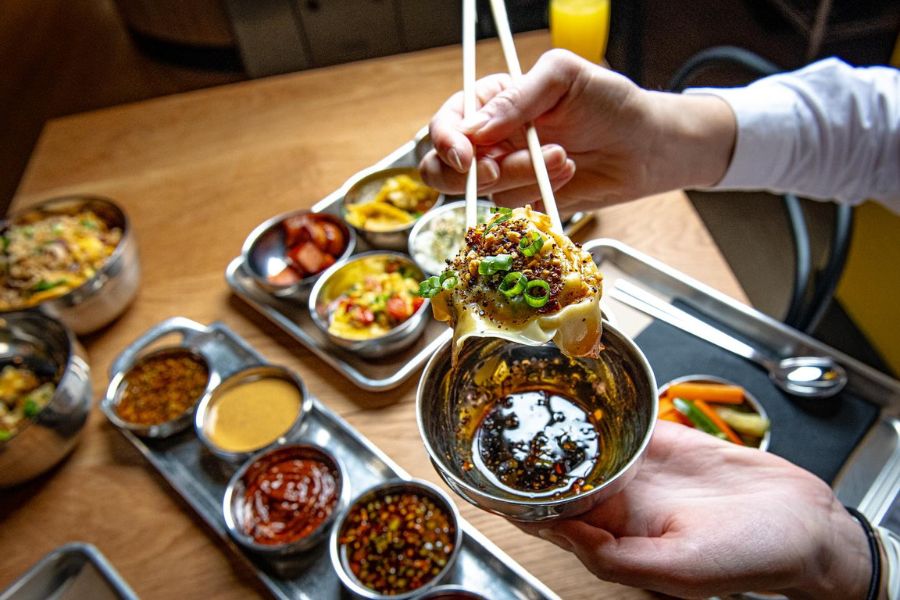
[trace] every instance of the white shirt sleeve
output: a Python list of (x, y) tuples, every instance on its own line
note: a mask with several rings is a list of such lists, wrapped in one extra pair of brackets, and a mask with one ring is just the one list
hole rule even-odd
[(853, 68), (838, 59), (826, 59), (795, 72), (770, 76), (743, 88), (692, 88), (685, 93), (717, 95), (729, 103), (737, 118), (737, 139), (733, 157), (725, 176), (714, 188), (720, 189), (766, 189), (822, 199), (831, 199), (856, 204), (870, 198), (878, 200), (900, 214), (900, 71), (886, 67)]

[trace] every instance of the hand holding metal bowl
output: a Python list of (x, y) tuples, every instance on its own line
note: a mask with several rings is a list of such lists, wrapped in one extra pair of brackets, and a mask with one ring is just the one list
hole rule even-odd
[(574, 517), (622, 490), (635, 474), (651, 436), (657, 415), (656, 383), (648, 362), (634, 343), (608, 324), (604, 324), (603, 350), (597, 359), (565, 357), (554, 345), (528, 346), (484, 337), (466, 342), (455, 370), (451, 366), (449, 343), (437, 352), (426, 366), (417, 393), (417, 416), (421, 436), (436, 470), (452, 489), (473, 504), (485, 510), (522, 522)]
[[(124, 311), (136, 295), (140, 279), (140, 268), (136, 241), (129, 221), (123, 210), (109, 199), (92, 196), (71, 196), (51, 199), (29, 207), (11, 216), (3, 226), (6, 284), (16, 290), (26, 282), (31, 297), (7, 302), (11, 310), (33, 306), (61, 321), (79, 335), (93, 332), (109, 323)], [(103, 241), (87, 233), (101, 229), (119, 232), (118, 241), (107, 256), (102, 251)], [(46, 229), (46, 240), (40, 240), (40, 247), (29, 249), (27, 241), (37, 238), (42, 223), (51, 220), (79, 219), (71, 225), (56, 221)], [(74, 264), (75, 256), (89, 257), (90, 265)], [(82, 231), (73, 233), (67, 230), (78, 226)], [(22, 244), (10, 238), (20, 235)], [(73, 285), (68, 281), (74, 278), (77, 283)]]
[(4, 441), (0, 441), (0, 487), (16, 485), (38, 476), (62, 460), (73, 448), (87, 419), (91, 404), (92, 392), (89, 369), (84, 352), (71, 332), (61, 322), (36, 312), (10, 312), (0, 317), (0, 365), (26, 368), (56, 386), (48, 402), (22, 423)]

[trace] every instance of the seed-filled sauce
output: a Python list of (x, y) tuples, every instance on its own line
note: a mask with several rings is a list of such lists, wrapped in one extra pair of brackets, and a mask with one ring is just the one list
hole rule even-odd
[(122, 419), (131, 423), (143, 425), (158, 425), (176, 418), (192, 407), (204, 392), (209, 379), (209, 373), (206, 364), (192, 353), (186, 350), (171, 350), (144, 358), (128, 371), (124, 378), (122, 392), (116, 405), (116, 413)]
[(584, 481), (594, 468), (601, 451), (599, 436), (594, 420), (602, 415), (590, 415), (576, 402), (554, 391), (537, 389), (511, 393), (498, 401), (486, 414), (475, 435), (472, 455), (475, 466), (498, 485), (519, 492), (539, 494), (572, 489), (576, 494), (584, 485)]
[(267, 463), (260, 468), (251, 468), (244, 479), (246, 485), (243, 529), (245, 533), (261, 544), (275, 545), (295, 541), (308, 536), (328, 518), (336, 507), (339, 491), (337, 476), (330, 466), (321, 461), (310, 458), (285, 458)]

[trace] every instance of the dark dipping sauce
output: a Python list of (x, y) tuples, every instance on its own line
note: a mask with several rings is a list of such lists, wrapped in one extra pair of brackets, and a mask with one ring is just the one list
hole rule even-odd
[(575, 493), (592, 488), (584, 482), (594, 468), (601, 451), (600, 435), (594, 421), (602, 417), (601, 410), (590, 416), (579, 404), (555, 391), (537, 389), (510, 393), (490, 408), (476, 432), (472, 454), (474, 465), (497, 485), (515, 491), (538, 495), (559, 490), (570, 490)]
[(381, 594), (395, 595), (421, 588), (443, 571), (454, 549), (456, 530), (447, 512), (429, 497), (411, 492), (398, 492), (385, 494), (353, 506), (340, 533), (339, 541), (344, 547), (348, 567), (362, 585)]
[(243, 479), (245, 485), (243, 531), (259, 544), (276, 545), (293, 542), (306, 537), (318, 528), (335, 510), (339, 494), (338, 476), (329, 464), (312, 458), (285, 458), (270, 460), (264, 459), (249, 469)]

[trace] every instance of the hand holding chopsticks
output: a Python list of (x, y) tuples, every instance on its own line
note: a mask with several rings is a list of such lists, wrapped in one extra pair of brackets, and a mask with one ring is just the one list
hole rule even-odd
[[(476, 19), (475, 0), (463, 0), (463, 68), (464, 90), (464, 116), (469, 119), (477, 112), (477, 106), (475, 88), (475, 26)], [(533, 124), (528, 123), (526, 127), (526, 138), (536, 178), (540, 191), (545, 210), (551, 220), (553, 229), (559, 233), (563, 231), (551, 183), (536, 130)], [(508, 21), (504, 0), (491, 0), (491, 7), (507, 66), (514, 83), (523, 76)], [(468, 228), (476, 225), (477, 189), (476, 158), (474, 154), (469, 168), (466, 183), (466, 222)]]

